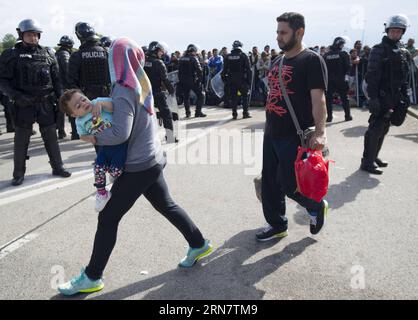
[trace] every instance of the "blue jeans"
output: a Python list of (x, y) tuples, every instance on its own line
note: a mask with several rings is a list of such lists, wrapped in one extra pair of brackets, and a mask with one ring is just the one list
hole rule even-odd
[(294, 164), (297, 157), (297, 153), (300, 142), (298, 136), (276, 139), (264, 135), (263, 156), (262, 187), (262, 198), (263, 210), (266, 221), (274, 228), (287, 228), (288, 222), (286, 215), (286, 204), (285, 197), (287, 196), (295, 201), (310, 212), (318, 212), (323, 209), (323, 204), (307, 198), (297, 192), (297, 187)]
[(99, 189), (105, 188), (106, 184), (106, 172), (109, 172), (114, 178), (118, 178), (121, 175), (124, 168), (127, 157), (128, 142), (119, 145), (111, 146), (99, 146), (96, 160), (94, 169), (95, 181), (95, 187)]

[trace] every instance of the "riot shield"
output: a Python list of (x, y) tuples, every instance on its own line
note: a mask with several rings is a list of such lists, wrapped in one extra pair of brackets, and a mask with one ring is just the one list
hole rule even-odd
[(179, 115), (179, 107), (177, 103), (177, 99), (174, 93), (167, 96), (167, 103), (171, 112), (173, 117), (173, 121), (174, 137), (178, 138), (179, 134), (179, 127), (178, 122), (180, 118)]
[(178, 72), (179, 74), (178, 70), (171, 72), (167, 74), (168, 79), (173, 85), (174, 86), (178, 84), (179, 82), (179, 77)]
[(364, 95), (365, 96), (368, 101), (369, 99), (369, 97), (367, 89), (367, 83), (365, 79), (364, 79), (362, 83), (362, 88)]
[(221, 76), (221, 72), (220, 72), (214, 76), (211, 81), (211, 86), (213, 91), (216, 95), (217, 97), (221, 99), (225, 94), (225, 85), (223, 81)]

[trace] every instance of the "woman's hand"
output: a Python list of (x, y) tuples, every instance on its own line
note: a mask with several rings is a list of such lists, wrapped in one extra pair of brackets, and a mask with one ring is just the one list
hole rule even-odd
[(98, 117), (101, 115), (102, 111), (102, 106), (100, 102), (97, 102), (97, 103), (93, 105), (92, 111), (92, 115), (97, 118)]
[(96, 137), (92, 135), (88, 135), (90, 136), (81, 136), (80, 138), (81, 140), (86, 142), (91, 143), (94, 145), (98, 144), (97, 143)]

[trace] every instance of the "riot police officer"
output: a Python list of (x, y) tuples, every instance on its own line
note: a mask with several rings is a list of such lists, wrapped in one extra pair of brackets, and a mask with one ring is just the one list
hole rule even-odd
[(23, 183), (26, 167), (27, 154), (33, 123), (38, 122), (41, 133), (54, 175), (66, 178), (72, 175), (64, 169), (56, 132), (56, 101), (62, 92), (62, 88), (57, 61), (51, 49), (38, 45), (42, 30), (38, 22), (34, 20), (28, 19), (20, 22), (17, 30), (20, 41), (12, 48), (4, 51), (0, 59), (0, 90), (15, 101), (16, 111), (16, 123), (14, 143), (14, 168), (12, 185), (17, 186)]
[(204, 103), (205, 97), (202, 84), (203, 74), (201, 66), (197, 57), (197, 53), (198, 49), (194, 44), (190, 44), (187, 48), (186, 54), (180, 58), (179, 63), (179, 89), (183, 95), (185, 109), (186, 111), (186, 117), (190, 118), (191, 114), (190, 109), (190, 93), (191, 89), (197, 96), (197, 101), (195, 117), (206, 117), (206, 115), (202, 112), (202, 108)]
[(346, 43), (345, 39), (341, 37), (337, 37), (330, 48), (330, 51), (323, 56), (328, 69), (329, 81), (326, 97), (328, 118), (327, 116), (327, 122), (332, 122), (333, 118), (333, 111), (332, 107), (333, 103), (333, 94), (338, 93), (343, 103), (343, 107), (345, 114), (345, 121), (352, 121), (353, 119), (351, 115), (348, 96), (349, 86), (347, 78), (350, 70), (350, 55), (342, 49)]
[[(61, 38), (58, 44), (59, 48), (55, 55), (58, 62), (60, 73), (60, 77), (62, 85), (65, 90), (70, 88), (67, 82), (68, 69), (69, 61), (71, 55), (74, 42), (72, 38), (64, 34)], [(65, 128), (65, 115), (61, 110), (57, 110), (57, 116), (58, 138), (62, 139), (66, 137)], [(75, 124), (75, 119), (71, 117), (68, 117), (72, 127), (72, 140), (80, 139), (79, 138), (76, 131)]]
[(105, 48), (107, 51), (110, 47), (112, 42), (111, 38), (107, 36), (103, 36), (100, 40), (100, 42), (103, 48)]
[[(108, 53), (106, 49), (102, 47), (100, 40), (92, 26), (85, 22), (78, 22), (75, 27), (75, 32), (81, 43), (79, 50), (71, 55), (69, 63), (68, 82), (71, 88), (75, 88), (79, 89), (91, 100), (101, 97), (109, 97), (111, 84), (108, 62)], [(98, 152), (98, 146), (94, 146), (97, 154)]]
[(108, 63), (108, 53), (105, 48), (102, 47), (94, 29), (88, 23), (82, 22), (76, 23), (75, 32), (81, 43), (79, 50), (71, 55), (69, 63), (68, 82), (71, 87), (81, 89), (86, 96), (91, 100), (100, 97), (107, 97), (110, 93), (110, 77)]
[(410, 103), (408, 95), (408, 85), (409, 67), (407, 62), (408, 58), (408, 51), (402, 50), (400, 42), (408, 27), (408, 18), (402, 15), (397, 15), (390, 18), (385, 25), (386, 36), (384, 36), (382, 42), (374, 47), (371, 52), (366, 76), (367, 86), (367, 91), (369, 98), (369, 110), (371, 114), (369, 121), (369, 127), (365, 135), (365, 143), (361, 169), (370, 173), (379, 175), (384, 172), (380, 169), (388, 166), (388, 163), (379, 158), (379, 153), (382, 147), (385, 137), (388, 132), (391, 125), (400, 126), (404, 122), (408, 108)]
[(162, 59), (166, 51), (162, 43), (155, 41), (150, 43), (147, 52), (147, 56), (144, 69), (147, 74), (152, 86), (155, 106), (158, 108), (160, 117), (162, 118), (166, 134), (167, 142), (171, 143), (176, 141), (176, 138), (174, 137), (173, 116), (167, 103), (167, 89), (169, 94), (174, 94), (175, 92), (174, 88), (168, 79), (167, 74), (167, 69)]
[(233, 119), (236, 120), (238, 116), (237, 109), (239, 97), (238, 96), (238, 90), (241, 94), (243, 107), (243, 119), (250, 118), (249, 109), (249, 103), (248, 94), (251, 87), (252, 76), (252, 72), (249, 58), (246, 54), (242, 52), (242, 48), (243, 44), (239, 41), (234, 41), (233, 45), (233, 49), (230, 54), (229, 53), (224, 61), (224, 68), (222, 72), (222, 78), (229, 88), (229, 92), (230, 96), (233, 115)]

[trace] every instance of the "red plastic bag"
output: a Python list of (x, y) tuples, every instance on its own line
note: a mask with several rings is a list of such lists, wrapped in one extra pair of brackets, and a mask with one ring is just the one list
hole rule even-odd
[(295, 164), (295, 169), (298, 192), (308, 198), (316, 201), (317, 202), (321, 202), (328, 192), (329, 180), (329, 162), (324, 159), (321, 151), (316, 151), (300, 147), (299, 146), (297, 158)]

